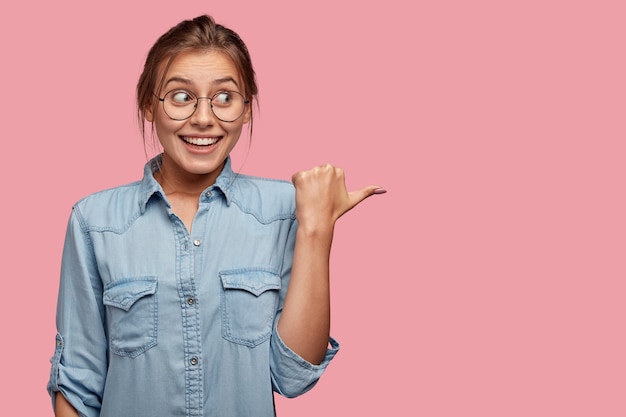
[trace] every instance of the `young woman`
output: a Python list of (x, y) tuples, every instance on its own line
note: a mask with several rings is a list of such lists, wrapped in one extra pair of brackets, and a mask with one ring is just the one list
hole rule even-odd
[(295, 174), (290, 182), (251, 177), (232, 172), (229, 156), (246, 124), (252, 124), (252, 106), (257, 94), (255, 76), (246, 46), (236, 33), (205, 16), (182, 22), (163, 35), (150, 50), (137, 90), (139, 116), (157, 136), (164, 152), (146, 164), (142, 181), (90, 195), (73, 206), (64, 247), (58, 305), (56, 346), (48, 388), (57, 416), (148, 417), (201, 416), (274, 416), (273, 391), (291, 398), (312, 389), (339, 347), (330, 336), (329, 258), (335, 221), (365, 198), (385, 191), (373, 185), (348, 193), (342, 170), (328, 164)]

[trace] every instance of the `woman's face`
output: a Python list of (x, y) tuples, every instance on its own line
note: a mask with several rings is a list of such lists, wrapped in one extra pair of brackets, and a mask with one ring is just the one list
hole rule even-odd
[[(250, 120), (250, 105), (246, 103), (243, 115), (233, 122), (225, 122), (218, 119), (212, 112), (210, 99), (200, 99), (192, 116), (184, 120), (172, 120), (164, 111), (162, 103), (158, 103), (156, 112), (148, 111), (145, 119), (153, 123), (164, 152), (162, 169), (170, 175), (176, 175), (179, 180), (201, 176), (212, 184), (221, 171), (225, 160), (238, 141), (244, 124)], [(162, 90), (155, 93), (162, 99), (169, 91), (177, 90), (176, 100), (188, 98), (186, 91), (197, 97), (213, 97), (216, 93), (227, 90), (243, 93), (243, 87), (241, 78), (231, 59), (222, 53), (215, 51), (206, 52), (187, 52), (176, 57), (168, 69)]]

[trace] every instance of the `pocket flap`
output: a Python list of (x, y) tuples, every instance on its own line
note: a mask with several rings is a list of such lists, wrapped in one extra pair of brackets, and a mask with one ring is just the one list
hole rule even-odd
[(245, 290), (257, 296), (268, 290), (279, 290), (281, 286), (281, 280), (279, 276), (272, 272), (264, 270), (241, 270), (237, 271), (225, 271), (219, 273), (224, 289), (240, 289)]
[(111, 283), (106, 286), (103, 295), (103, 304), (115, 307), (128, 311), (133, 304), (139, 299), (147, 295), (151, 295), (156, 292), (157, 284), (157, 277), (145, 277), (137, 279), (127, 279)]

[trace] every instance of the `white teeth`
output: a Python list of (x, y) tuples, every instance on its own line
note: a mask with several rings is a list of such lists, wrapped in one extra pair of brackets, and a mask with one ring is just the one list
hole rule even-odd
[(204, 138), (186, 137), (182, 137), (183, 140), (188, 143), (196, 145), (204, 146), (211, 145), (215, 144), (218, 140), (218, 138)]

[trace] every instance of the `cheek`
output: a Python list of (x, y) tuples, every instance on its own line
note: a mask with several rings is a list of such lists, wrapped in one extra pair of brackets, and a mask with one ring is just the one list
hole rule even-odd
[(163, 145), (168, 142), (174, 141), (177, 137), (177, 133), (181, 126), (181, 122), (173, 121), (168, 118), (164, 118), (157, 114), (156, 120), (153, 123), (155, 133), (160, 143)]
[(157, 127), (162, 131), (174, 131), (180, 129), (180, 127), (186, 123), (186, 121), (179, 121), (173, 120), (167, 116), (164, 112), (162, 108), (160, 108), (155, 111), (154, 116), (154, 122), (155, 127)]
[(235, 126), (231, 126), (228, 130), (230, 136), (234, 137), (233, 143), (237, 143), (240, 138), (243, 128), (243, 123), (239, 123)]

